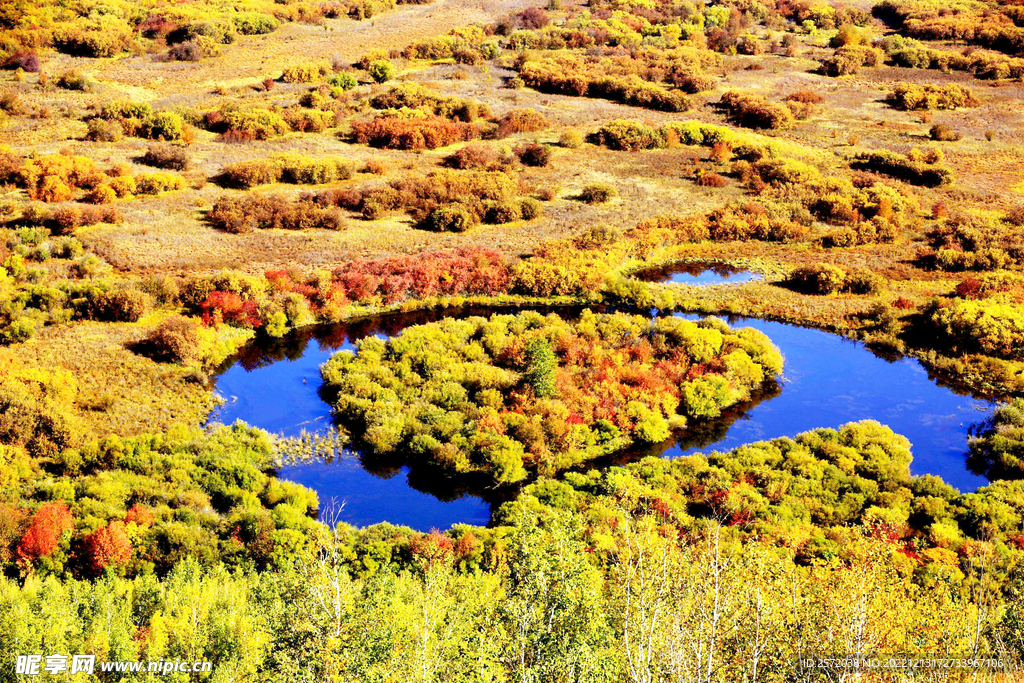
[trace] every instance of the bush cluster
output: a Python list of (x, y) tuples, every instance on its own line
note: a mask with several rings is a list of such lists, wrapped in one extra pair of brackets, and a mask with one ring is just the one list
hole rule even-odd
[(256, 229), (279, 229), (296, 230), (315, 229), (338, 230), (344, 227), (341, 215), (337, 208), (323, 206), (311, 200), (303, 199), (291, 201), (279, 196), (249, 193), (240, 197), (232, 196), (224, 196), (217, 200), (209, 214), (208, 218), (214, 227), (235, 234), (251, 232)]
[(880, 150), (871, 152), (858, 153), (851, 163), (851, 167), (880, 173), (891, 176), (912, 184), (933, 187), (951, 185), (954, 180), (954, 173), (951, 169), (936, 162), (928, 163), (926, 159), (915, 160), (909, 156), (904, 156), (888, 150)]
[(918, 85), (907, 83), (899, 83), (886, 95), (886, 101), (895, 108), (906, 111), (941, 109), (946, 110), (956, 109), (962, 107), (973, 107), (980, 104), (970, 89), (955, 83), (944, 85)]
[(421, 118), (417, 117), (406, 118), (394, 116), (379, 116), (369, 121), (356, 121), (352, 126), (355, 142), (381, 148), (409, 150), (422, 149), (434, 149), (447, 146), (456, 142), (468, 141), (480, 137), (480, 129), (474, 124), (452, 121), (438, 117)]
[(822, 62), (822, 72), (829, 76), (836, 77), (858, 73), (862, 67), (867, 66), (871, 67), (883, 65), (885, 56), (884, 52), (879, 48), (863, 45), (846, 45), (835, 50), (834, 54)]
[[(321, 368), (325, 384), (337, 393), (336, 410), (359, 429), (361, 435), (378, 454), (402, 449), (457, 473), (485, 471), (500, 485), (523, 480), (529, 471), (555, 472), (618, 450), (633, 442), (658, 443), (686, 419), (703, 420), (719, 415), (722, 409), (746, 398), (766, 380), (782, 370), (782, 356), (764, 335), (751, 329), (733, 330), (720, 321), (707, 320), (699, 324), (675, 318), (650, 319), (622, 314), (596, 315), (587, 311), (576, 324), (534, 313), (453, 320), (413, 327), (386, 341), (370, 338), (358, 342), (356, 351), (338, 353)], [(696, 377), (686, 374), (696, 363), (707, 369)]]
[(813, 294), (833, 294), (844, 292), (855, 294), (875, 294), (885, 289), (887, 280), (867, 269), (858, 268), (849, 270), (830, 264), (818, 264), (797, 268), (791, 273), (788, 280), (792, 286), (801, 291)]
[(221, 175), (228, 184), (241, 188), (250, 188), (263, 184), (282, 182), (296, 184), (327, 184), (351, 178), (352, 169), (348, 161), (340, 157), (328, 157), (314, 158), (298, 155), (280, 155), (264, 159), (236, 162), (225, 166), (221, 171)]
[(381, 110), (418, 110), (430, 115), (455, 121), (470, 123), (489, 116), (490, 111), (487, 105), (476, 101), (456, 97), (442, 96), (419, 84), (409, 81), (400, 84), (383, 93), (372, 98), (369, 103), (373, 108)]
[(778, 130), (791, 128), (794, 124), (794, 116), (791, 110), (785, 105), (771, 102), (760, 96), (745, 94), (734, 91), (728, 91), (722, 96), (720, 103), (726, 110), (733, 121), (744, 127)]

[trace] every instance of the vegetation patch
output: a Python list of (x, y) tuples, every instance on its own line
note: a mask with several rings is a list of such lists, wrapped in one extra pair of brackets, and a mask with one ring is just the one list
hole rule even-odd
[(718, 416), (723, 409), (744, 400), (782, 369), (782, 356), (764, 335), (751, 329), (733, 330), (713, 318), (697, 323), (674, 318), (653, 320), (621, 314), (596, 315), (586, 311), (577, 323), (534, 313), (446, 321), (410, 328), (390, 340), (365, 339), (354, 352), (337, 353), (321, 370), (326, 384), (336, 394), (335, 409), (339, 417), (356, 425), (360, 437), (377, 453), (404, 451), (458, 473), (485, 471), (499, 483), (517, 482), (532, 472), (553, 473), (619, 450), (630, 443), (656, 443), (668, 438), (672, 428)]

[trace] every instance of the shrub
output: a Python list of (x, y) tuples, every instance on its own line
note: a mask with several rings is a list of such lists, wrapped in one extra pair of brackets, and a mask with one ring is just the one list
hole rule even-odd
[(783, 129), (791, 128), (794, 124), (794, 116), (788, 107), (777, 103), (772, 103), (759, 96), (741, 94), (734, 91), (729, 91), (723, 95), (720, 102), (725, 108), (733, 120), (740, 125), (752, 128)]
[(535, 143), (531, 143), (516, 149), (516, 155), (523, 164), (534, 167), (542, 167), (546, 166), (550, 163), (551, 155), (551, 149), (546, 145)]
[(296, 64), (285, 68), (282, 74), (281, 81), (288, 83), (308, 83), (314, 81), (331, 74), (333, 70), (331, 64), (326, 60), (316, 60)]
[[(525, 467), (567, 469), (635, 442), (657, 442), (667, 438), (670, 424), (719, 415), (722, 409), (746, 398), (763, 380), (780, 372), (783, 358), (764, 336), (749, 330), (739, 332), (709, 321), (698, 323), (675, 319), (650, 320), (621, 314), (597, 315), (586, 310), (577, 323), (535, 313), (444, 321), (407, 328), (401, 336), (385, 341), (369, 338), (358, 343), (355, 351), (335, 355), (321, 368), (324, 381), (336, 397), (335, 410), (349, 417), (360, 435), (376, 453), (413, 452), (455, 472), (490, 473), (498, 483), (509, 483), (526, 477)], [(552, 454), (549, 463), (534, 457), (533, 449)], [(688, 375), (687, 369), (702, 364), (699, 376)], [(594, 382), (594, 368), (601, 368), (601, 382)]]
[(835, 53), (822, 63), (822, 70), (826, 75), (835, 77), (858, 73), (862, 66), (878, 66), (884, 62), (884, 53), (878, 48), (860, 45), (847, 45), (836, 49)]
[(564, 131), (560, 136), (559, 141), (560, 146), (570, 149), (577, 149), (584, 143), (585, 137), (582, 132), (574, 129)]
[(169, 49), (167, 54), (169, 59), (173, 61), (188, 62), (199, 62), (205, 57), (211, 57), (218, 56), (220, 50), (216, 46), (216, 44), (210, 43), (205, 44), (201, 39), (196, 39), (174, 44)]
[(235, 30), (242, 35), (261, 35), (270, 33), (276, 30), (279, 26), (280, 22), (272, 16), (256, 12), (241, 12), (234, 15), (232, 18)]
[(417, 119), (410, 119), (394, 117), (378, 117), (370, 121), (356, 122), (352, 126), (356, 142), (382, 148), (397, 149), (434, 149), (462, 141), (466, 141), (479, 137), (479, 129), (472, 124), (450, 121), (436, 117)]
[(225, 166), (221, 171), (221, 176), (231, 185), (247, 188), (262, 184), (274, 182), (287, 182), (301, 184), (323, 184), (351, 178), (352, 172), (345, 160), (335, 157), (315, 159), (293, 155), (282, 155), (277, 157), (252, 161), (239, 162)]
[(820, 294), (832, 294), (840, 292), (844, 287), (846, 279), (846, 271), (837, 266), (822, 264), (817, 265), (801, 267), (791, 273), (789, 280), (796, 288), (807, 293)]
[(934, 187), (952, 184), (954, 179), (953, 171), (947, 167), (916, 161), (887, 150), (877, 151), (857, 154), (851, 164), (853, 168), (878, 172), (898, 178), (912, 184)]
[(116, 122), (98, 118), (89, 121), (85, 138), (87, 140), (101, 142), (117, 142), (123, 137), (123, 130), (120, 124)]
[(930, 315), (932, 321), (946, 338), (965, 349), (1014, 358), (1024, 357), (1024, 308), (997, 297), (992, 299), (974, 301), (957, 299), (933, 306)]
[(476, 222), (475, 216), (464, 206), (457, 204), (450, 204), (433, 209), (422, 222), (423, 228), (438, 232), (464, 232), (473, 226)]
[(187, 170), (190, 163), (187, 151), (183, 146), (163, 144), (149, 145), (141, 159), (142, 163), (159, 168), (182, 171)]
[(488, 169), (498, 161), (498, 153), (487, 145), (479, 143), (470, 143), (447, 157), (444, 162), (452, 168), (465, 169)]
[(886, 101), (895, 108), (906, 111), (940, 109), (952, 109), (977, 106), (979, 102), (973, 95), (971, 90), (959, 84), (950, 84), (942, 86), (932, 85), (919, 86), (907, 83), (900, 83), (894, 87), (886, 97)]
[(546, 129), (551, 125), (550, 119), (532, 109), (517, 109), (509, 112), (498, 120), (498, 137), (506, 137), (517, 133), (534, 132)]
[(419, 110), (427, 114), (432, 114), (445, 119), (459, 120), (470, 123), (489, 114), (489, 108), (480, 102), (454, 97), (442, 96), (421, 85), (411, 82), (405, 82), (393, 87), (388, 91), (371, 99), (370, 104), (374, 109), (398, 110), (392, 114), (406, 117), (415, 116), (416, 112), (408, 112), (404, 110)]
[(76, 69), (72, 69), (64, 72), (54, 81), (58, 87), (69, 90), (88, 91), (93, 88), (93, 80), (82, 72)]
[(539, 201), (530, 197), (519, 198), (519, 211), (523, 220), (532, 220), (542, 215), (543, 211), (543, 208)]
[(328, 84), (333, 87), (339, 88), (342, 90), (350, 90), (356, 87), (358, 83), (356, 77), (350, 73), (344, 72), (335, 74), (328, 79)]
[(151, 308), (152, 302), (151, 298), (143, 292), (129, 287), (120, 287), (98, 294), (88, 307), (87, 317), (96, 320), (114, 322), (136, 322)]
[(185, 181), (183, 177), (170, 173), (157, 172), (153, 173), (141, 173), (135, 177), (136, 189), (136, 193), (143, 194), (154, 195), (169, 191), (174, 191), (184, 189), (186, 185)]
[(884, 278), (868, 270), (858, 268), (847, 271), (837, 266), (826, 264), (799, 267), (790, 274), (789, 281), (795, 288), (806, 293), (819, 294), (834, 294), (840, 292), (847, 292), (855, 294), (874, 294), (882, 291), (885, 287), (886, 282)]
[(324, 207), (309, 200), (289, 201), (278, 196), (253, 194), (240, 197), (225, 196), (218, 199), (209, 215), (209, 219), (216, 228), (236, 234), (249, 232), (255, 229), (283, 229), (294, 230), (315, 229), (338, 230), (343, 225), (340, 213), (336, 207)]
[(931, 139), (938, 141), (957, 141), (962, 138), (961, 134), (950, 126), (946, 124), (935, 124), (930, 128), (929, 133)]
[(3, 68), (13, 70), (20, 69), (27, 73), (38, 73), (40, 70), (40, 63), (38, 55), (35, 51), (19, 51), (11, 54), (5, 59)]
[(149, 118), (153, 114), (151, 106), (148, 102), (133, 102), (129, 100), (114, 100), (116, 101), (105, 102), (102, 107), (100, 116), (105, 119), (110, 120), (131, 120), (142, 121)]
[(180, 363), (191, 363), (200, 360), (202, 353), (202, 346), (200, 330), (200, 324), (197, 320), (177, 315), (173, 315), (163, 322), (145, 339), (152, 356), (160, 361)]
[(78, 56), (102, 58), (112, 57), (131, 50), (135, 44), (133, 33), (123, 22), (111, 17), (104, 17), (83, 25), (66, 23), (59, 26), (53, 33), (53, 44), (59, 50), (67, 54)]
[(281, 115), (266, 109), (255, 108), (246, 110), (234, 110), (223, 112), (223, 120), (226, 138), (235, 141), (266, 140), (286, 133), (291, 129)]
[(378, 83), (383, 83), (392, 79), (396, 70), (394, 66), (390, 61), (384, 60), (377, 60), (370, 64), (366, 69), (368, 74)]
[(485, 203), (484, 221), (488, 223), (497, 224), (508, 223), (522, 219), (522, 210), (519, 201), (512, 201), (495, 201)]
[(334, 112), (315, 109), (290, 108), (283, 111), (282, 116), (289, 127), (293, 130), (301, 132), (309, 132), (318, 133), (326, 130), (334, 125), (337, 118)]
[(181, 140), (185, 131), (185, 125), (181, 116), (173, 112), (161, 111), (153, 114), (145, 119), (142, 128), (142, 135), (150, 139), (164, 141), (172, 141)]
[(707, 171), (699, 168), (695, 175), (694, 181), (699, 186), (719, 188), (727, 186), (729, 182), (727, 178), (717, 173)]
[(640, 122), (620, 119), (605, 124), (595, 133), (595, 138), (598, 143), (611, 149), (631, 151), (636, 150), (656, 148), (664, 145), (664, 136), (661, 131)]
[(579, 194), (579, 199), (589, 204), (601, 203), (605, 203), (618, 196), (618, 192), (615, 186), (604, 183), (596, 183), (585, 186)]

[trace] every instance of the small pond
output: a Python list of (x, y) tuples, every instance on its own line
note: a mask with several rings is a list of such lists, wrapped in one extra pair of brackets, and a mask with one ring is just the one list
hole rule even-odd
[(642, 270), (633, 273), (633, 277), (648, 282), (702, 286), (728, 284), (740, 284), (761, 279), (759, 274), (727, 263), (719, 262), (688, 262), (680, 261), (659, 267)]
[[(965, 457), (969, 427), (990, 416), (994, 403), (970, 397), (940, 383), (914, 358), (881, 358), (862, 344), (824, 331), (757, 319), (729, 318), (731, 326), (751, 326), (768, 334), (786, 358), (783, 376), (754, 400), (709, 423), (695, 426), (672, 440), (628, 456), (648, 454), (676, 457), (704, 450), (728, 450), (738, 445), (871, 418), (908, 437), (913, 445), (912, 473), (937, 475), (965, 492), (986, 484), (986, 480), (968, 470)], [(352, 349), (356, 341), (369, 335), (392, 336), (408, 326), (451, 316), (488, 315), (495, 310), (462, 309), (391, 315), (361, 322), (302, 329), (280, 340), (260, 339), (231, 360), (216, 380), (216, 390), (227, 402), (212, 413), (211, 421), (230, 423), (237, 420), (286, 436), (326, 430), (331, 424), (331, 409), (321, 397), (319, 367), (338, 349)], [(444, 478), (366, 455), (347, 455), (339, 461), (283, 467), (279, 475), (318, 491), (323, 505), (333, 500), (344, 503), (341, 519), (361, 526), (384, 521), (421, 530), (444, 529), (456, 523), (487, 524), (493, 499), (485, 487), (458, 489)], [(694, 320), (700, 316), (679, 314)]]

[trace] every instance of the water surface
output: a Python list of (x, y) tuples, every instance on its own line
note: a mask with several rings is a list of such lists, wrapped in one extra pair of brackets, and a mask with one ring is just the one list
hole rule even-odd
[[(789, 324), (748, 318), (729, 318), (731, 326), (750, 326), (765, 332), (782, 351), (786, 366), (777, 385), (770, 385), (751, 402), (728, 411), (721, 419), (695, 426), (666, 443), (636, 452), (674, 457), (709, 450), (727, 450), (743, 444), (866, 419), (875, 419), (910, 439), (913, 449), (912, 473), (938, 475), (961, 490), (972, 491), (987, 481), (966, 468), (966, 440), (970, 427), (990, 415), (994, 403), (966, 395), (936, 381), (918, 361), (908, 358), (883, 358), (860, 343), (830, 333)], [(352, 349), (357, 340), (370, 335), (387, 337), (407, 327), (452, 315), (487, 315), (495, 310), (464, 310), (453, 312), (437, 311), (385, 316), (366, 322), (307, 328), (279, 340), (258, 339), (232, 360), (216, 381), (216, 389), (227, 401), (211, 415), (211, 420), (228, 423), (238, 420), (287, 436), (325, 430), (332, 423), (331, 409), (321, 396), (320, 365), (339, 349)], [(340, 461), (283, 467), (279, 475), (318, 491), (322, 503), (344, 502), (341, 519), (360, 526), (385, 521), (421, 530), (444, 529), (456, 523), (487, 524), (495, 493), (478, 484), (454, 483), (428, 468), (410, 469), (404, 462), (351, 454)], [(679, 314), (694, 320), (700, 316)]]
[(728, 284), (740, 284), (761, 279), (760, 274), (722, 262), (688, 262), (680, 261), (663, 266), (634, 272), (633, 277), (648, 282), (652, 282), (701, 286)]

